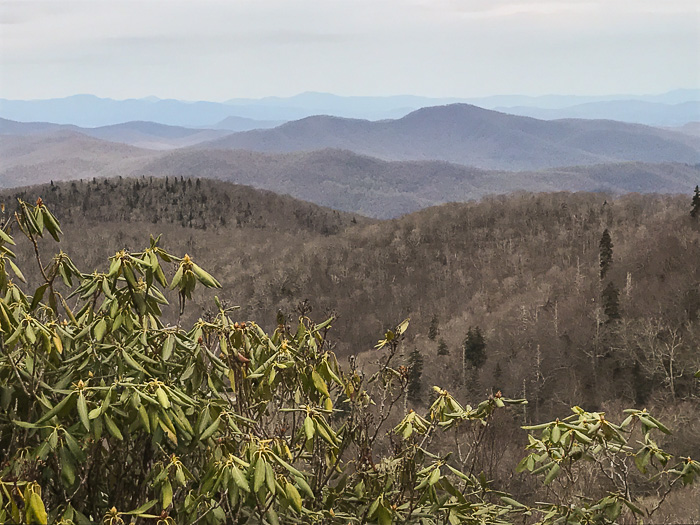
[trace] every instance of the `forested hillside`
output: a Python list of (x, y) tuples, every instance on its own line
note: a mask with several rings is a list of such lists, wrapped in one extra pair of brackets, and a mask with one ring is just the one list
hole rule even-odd
[(267, 191), (210, 180), (171, 177), (130, 179), (121, 178), (97, 179), (45, 185), (4, 192), (4, 196), (10, 196), (13, 201), (19, 198), (26, 200), (35, 195), (42, 195), (43, 200), (60, 211), (64, 224), (86, 224), (107, 223), (114, 226), (144, 222), (151, 223), (158, 226), (172, 224), (195, 229), (224, 229), (229, 226), (292, 232), (308, 231), (324, 235), (335, 233), (366, 218), (326, 208)]
[[(500, 388), (513, 394), (525, 391), (542, 399), (537, 408), (550, 413), (564, 405), (585, 400), (593, 406), (613, 397), (643, 404), (655, 397), (695, 395), (697, 386), (691, 375), (700, 366), (698, 317), (700, 312), (700, 227), (689, 215), (690, 198), (630, 195), (616, 200), (601, 194), (545, 194), (490, 198), (478, 203), (447, 204), (389, 221), (375, 222), (252, 189), (204, 180), (169, 179), (118, 179), (56, 184), (3, 194), (8, 202), (18, 195), (27, 201), (40, 196), (55, 209), (66, 230), (64, 250), (76, 255), (89, 269), (116, 247), (142, 246), (149, 234), (162, 234), (165, 246), (193, 253), (218, 275), (228, 294), (224, 299), (241, 306), (240, 316), (274, 324), (278, 309), (289, 315), (306, 298), (319, 316), (332, 311), (340, 315), (335, 327), (340, 355), (359, 354), (371, 347), (377, 333), (404, 317), (412, 317), (412, 343), (430, 359), (424, 371), (426, 384), (448, 377), (451, 385), (463, 385), (462, 344), (470, 327), (479, 327), (488, 344), (484, 362), (470, 373), (466, 388), (475, 394)], [(654, 364), (645, 354), (666, 343), (666, 337), (679, 338), (672, 375), (663, 355)], [(612, 263), (601, 280), (599, 241), (606, 229), (612, 241)], [(433, 317), (440, 336), (428, 340), (428, 327)], [(439, 341), (443, 339), (449, 354), (436, 356)], [(100, 242), (84, 243), (85, 236)], [(650, 340), (637, 340), (645, 332)]]
[[(667, 420), (675, 433), (659, 442), (674, 454), (700, 455), (698, 419), (692, 415), (697, 408), (700, 330), (700, 223), (690, 215), (691, 196), (628, 195), (619, 199), (592, 193), (525, 194), (434, 207), (390, 221), (372, 221), (257, 190), (203, 179), (114, 179), (46, 185), (2, 193), (6, 217), (13, 211), (16, 197), (32, 202), (40, 197), (56, 212), (65, 234), (60, 246), (88, 273), (116, 250), (148, 246), (148, 236), (163, 234), (161, 242), (170, 252), (188, 253), (220, 279), (223, 306), (240, 305), (232, 314), (237, 320), (256, 320), (267, 329), (293, 329), (299, 314), (319, 319), (337, 316), (329, 343), (343, 361), (352, 356), (351, 368), (371, 375), (380, 354), (373, 346), (380, 335), (410, 316), (410, 328), (395, 357), (408, 381), (403, 406), (426, 407), (439, 395), (431, 387), (438, 384), (469, 404), (491, 396), (529, 399), (494, 420), (471, 467), (527, 502), (554, 496), (511, 471), (526, 444), (518, 426), (561, 417), (573, 404), (617, 419), (624, 407), (650, 408)], [(656, 517), (668, 523), (699, 518), (691, 503), (696, 492), (672, 492)], [(181, 322), (190, 323), (216, 315), (207, 297), (197, 294)], [(31, 245), (14, 246), (19, 262), (32, 259)], [(163, 313), (172, 323), (178, 319), (177, 301)], [(398, 404), (390, 413), (389, 424), (397, 424), (402, 416)], [(173, 278), (177, 265), (165, 268), (167, 280)], [(436, 445), (450, 451), (453, 446), (438, 440)], [(30, 283), (39, 277), (26, 273)]]

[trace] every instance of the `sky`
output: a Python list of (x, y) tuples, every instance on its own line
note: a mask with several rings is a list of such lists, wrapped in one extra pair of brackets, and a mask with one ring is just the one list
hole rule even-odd
[(700, 2), (696, 0), (231, 0), (225, 1), (73, 0), (1, 0), (0, 5), (0, 97), (15, 99), (53, 98), (85, 93), (120, 99), (154, 95), (163, 98), (221, 101), (237, 97), (289, 96), (306, 91), (330, 92), (342, 95), (385, 95), (408, 94), (441, 97), (471, 97), (504, 94), (576, 94), (580, 95), (655, 94), (678, 88), (700, 88)]

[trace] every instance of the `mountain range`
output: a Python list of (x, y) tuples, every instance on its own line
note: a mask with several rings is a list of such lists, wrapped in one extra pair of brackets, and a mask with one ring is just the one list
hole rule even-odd
[(251, 129), (245, 123), (249, 120), (231, 117), (232, 121), (227, 119), (219, 124), (217, 129), (201, 129), (167, 125), (144, 121), (132, 121), (119, 124), (89, 128), (72, 125), (63, 125), (44, 122), (19, 122), (0, 118), (0, 135), (30, 136), (61, 132), (66, 133), (77, 133), (87, 136), (107, 141), (128, 144), (142, 148), (158, 150), (180, 148), (215, 139), (229, 134), (233, 131), (240, 131)]
[(497, 107), (497, 110), (507, 113), (549, 120), (554, 119), (574, 118), (591, 119), (604, 119), (658, 126), (680, 127), (690, 122), (700, 122), (700, 101), (688, 101), (676, 104), (670, 104), (633, 100), (622, 100), (620, 101), (611, 101), (591, 102), (560, 108), (546, 108), (531, 106)]
[(507, 114), (464, 104), (422, 108), (399, 119), (375, 121), (324, 116), (309, 117), (272, 128), (234, 133), (223, 129), (200, 129), (138, 121), (94, 128), (0, 120), (0, 187), (14, 187), (53, 181), (122, 176), (212, 178), (283, 193), (335, 209), (380, 218), (390, 218), (447, 201), (463, 201), (516, 191), (585, 191), (681, 193), (700, 181), (700, 142), (695, 135), (646, 126), (603, 120), (566, 119), (549, 121)]
[[(322, 114), (343, 117), (375, 120), (399, 118), (423, 107), (460, 103), (467, 103), (490, 109), (498, 109), (511, 113), (550, 118), (569, 116), (614, 119), (653, 125), (680, 125), (698, 119), (696, 109), (685, 112), (676, 105), (700, 100), (700, 89), (680, 89), (657, 95), (632, 95), (586, 96), (552, 95), (539, 96), (507, 95), (465, 98), (439, 98), (402, 95), (381, 97), (349, 96), (309, 92), (290, 97), (236, 98), (224, 102), (188, 101), (149, 97), (137, 99), (117, 100), (89, 95), (76, 95), (58, 99), (36, 100), (18, 100), (0, 99), (0, 117), (24, 122), (39, 121), (93, 127), (143, 120), (178, 126), (216, 128), (217, 124), (228, 117), (248, 119), (237, 123), (236, 131), (270, 126), (270, 121), (277, 123)], [(529, 114), (530, 110), (562, 110), (553, 114)], [(637, 104), (637, 111), (628, 111), (631, 102), (645, 103), (644, 107)]]
[(517, 172), (485, 170), (438, 161), (386, 161), (342, 150), (327, 150), (281, 154), (270, 154), (247, 151), (181, 149), (168, 152), (153, 151), (105, 141), (66, 131), (46, 136), (4, 136), (0, 144), (0, 184), (7, 188), (54, 181), (124, 176), (157, 177), (203, 177), (238, 183), (289, 195), (339, 210), (380, 218), (390, 218), (443, 202), (472, 200), (491, 194), (503, 194), (521, 190), (530, 191), (607, 191), (613, 193), (644, 192), (683, 193), (700, 181), (700, 167), (681, 163), (656, 164), (632, 162)]
[(343, 149), (387, 160), (438, 160), (487, 169), (526, 170), (627, 161), (700, 163), (700, 144), (695, 137), (647, 126), (609, 121), (575, 119), (548, 121), (506, 114), (464, 104), (454, 104), (419, 109), (400, 119), (376, 122), (325, 116), (315, 116), (287, 123), (273, 129), (242, 132), (199, 144), (197, 148), (216, 149), (241, 149), (264, 152), (281, 152), (309, 151), (327, 148)]

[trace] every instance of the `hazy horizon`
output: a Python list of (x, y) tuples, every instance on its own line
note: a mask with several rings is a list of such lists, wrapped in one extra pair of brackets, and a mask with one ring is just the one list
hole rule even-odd
[(350, 95), (342, 93), (308, 90), (288, 95), (274, 95), (243, 97), (230, 97), (216, 100), (212, 99), (198, 98), (187, 99), (171, 97), (163, 97), (153, 93), (127, 97), (122, 98), (87, 92), (78, 92), (61, 96), (41, 98), (13, 98), (1, 96), (0, 99), (20, 101), (32, 101), (58, 99), (77, 97), (95, 97), (101, 99), (109, 99), (117, 101), (138, 100), (176, 100), (182, 102), (209, 102), (222, 103), (238, 98), (245, 100), (283, 99), (291, 99), (307, 95), (331, 96), (345, 98), (388, 98), (413, 97), (431, 99), (472, 99), (496, 97), (529, 97), (534, 98), (557, 97), (583, 97), (610, 99), (617, 97), (646, 97), (657, 96), (682, 91), (694, 91), (700, 89), (696, 87), (681, 86), (658, 92), (626, 92), (604, 93), (580, 93), (548, 92), (529, 94), (516, 92), (497, 94), (490, 94), (471, 96), (464, 96), (457, 94), (435, 97), (419, 93), (401, 92), (383, 95), (373, 94)]

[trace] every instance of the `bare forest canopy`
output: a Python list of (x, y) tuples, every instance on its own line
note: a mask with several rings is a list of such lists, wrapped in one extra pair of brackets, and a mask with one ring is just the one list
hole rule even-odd
[[(526, 393), (542, 416), (575, 402), (594, 407), (613, 399), (642, 404), (665, 398), (697, 395), (697, 383), (691, 375), (700, 367), (700, 227), (689, 215), (691, 198), (653, 195), (630, 195), (616, 199), (597, 193), (526, 194), (434, 207), (393, 220), (376, 221), (327, 209), (270, 193), (206, 179), (114, 179), (44, 185), (22, 190), (5, 190), (2, 195), (10, 210), (17, 196), (30, 202), (41, 196), (61, 220), (65, 233), (63, 249), (92, 269), (119, 247), (133, 249), (159, 233), (168, 249), (194, 254), (221, 279), (227, 303), (241, 306), (240, 317), (275, 326), (278, 311), (291, 319), (306, 299), (316, 315), (338, 314), (334, 329), (340, 355), (361, 354), (373, 346), (375, 335), (405, 316), (413, 318), (409, 342), (425, 356), (424, 383), (462, 388), (467, 396), (501, 389), (511, 395)], [(487, 343), (485, 358), (464, 383), (463, 344), (470, 328), (479, 327)], [(607, 229), (612, 243), (610, 266), (601, 280), (600, 240)], [(662, 347), (670, 338), (677, 342), (672, 373)]]

